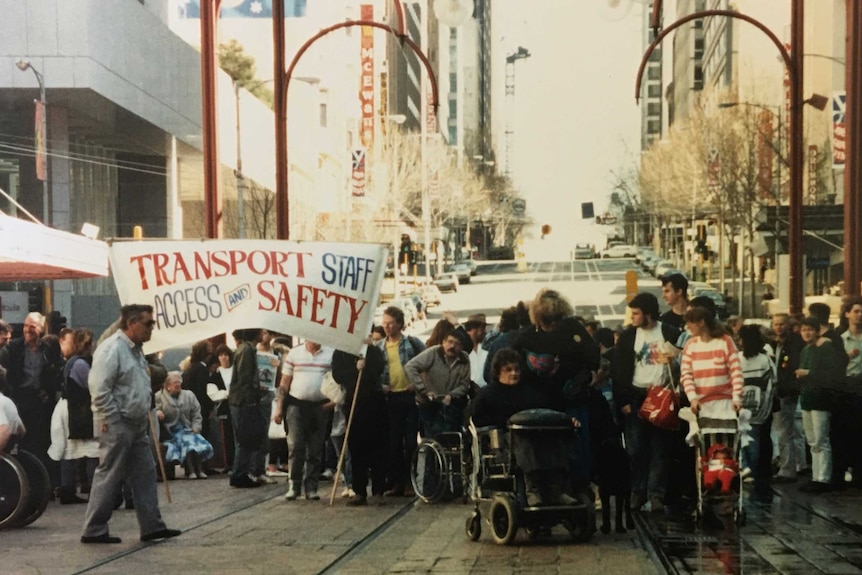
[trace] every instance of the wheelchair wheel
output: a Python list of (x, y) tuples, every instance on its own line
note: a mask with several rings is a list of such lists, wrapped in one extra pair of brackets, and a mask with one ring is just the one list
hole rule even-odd
[(425, 439), (419, 445), (414, 453), (411, 464), (411, 482), (417, 496), (426, 503), (433, 503), (439, 501), (446, 492), (448, 485), (449, 466), (448, 457), (443, 446), (433, 439)]
[(471, 541), (477, 541), (481, 535), (481, 516), (478, 511), (474, 511), (466, 520), (465, 529), (467, 537)]
[(512, 498), (506, 495), (498, 494), (493, 499), (490, 507), (489, 514), (493, 538), (496, 543), (500, 545), (507, 545), (511, 544), (515, 537), (518, 527), (518, 514), (516, 505)]
[(563, 521), (564, 526), (568, 531), (574, 542), (585, 542), (590, 540), (596, 529), (594, 500), (587, 493), (579, 492), (575, 496), (579, 504), (583, 504), (585, 507), (584, 511), (574, 511), (570, 517)]
[(26, 507), (29, 497), (29, 485), (26, 472), (19, 462), (11, 456), (0, 452), (0, 529), (13, 525)]
[(49, 475), (43, 463), (33, 454), (20, 449), (14, 456), (25, 471), (29, 485), (29, 495), (25, 500), (24, 509), (14, 522), (15, 527), (22, 527), (30, 524), (40, 517), (47, 507), (51, 493), (51, 483)]

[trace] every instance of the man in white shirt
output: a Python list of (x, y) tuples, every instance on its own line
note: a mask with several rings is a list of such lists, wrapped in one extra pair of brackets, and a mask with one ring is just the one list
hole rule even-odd
[(475, 319), (471, 319), (463, 324), (464, 329), (471, 339), (473, 346), (469, 354), (471, 369), (471, 380), (480, 387), (484, 387), (487, 383), (484, 378), (484, 367), (488, 351), (482, 347), (482, 343), (486, 334), (487, 325), (484, 320)]
[(285, 415), (288, 425), (288, 458), (290, 470), (290, 487), (284, 498), (290, 502), (299, 497), (303, 483), (306, 499), (319, 500), (318, 487), (327, 421), (326, 410), (335, 406), (326, 399), (321, 390), (324, 377), (331, 368), (333, 349), (307, 340), (304, 345), (294, 347), (285, 356), (282, 368), (282, 376), (278, 391), (278, 399), (274, 421), (281, 425), (283, 404), (287, 405)]
[(617, 344), (611, 372), (615, 400), (620, 407), (624, 420), (626, 446), (632, 461), (632, 487), (631, 508), (636, 511), (649, 500), (652, 511), (662, 511), (667, 490), (673, 433), (659, 428), (639, 418), (638, 413), (650, 387), (665, 384), (666, 367), (661, 363), (665, 342), (672, 343), (679, 339), (679, 330), (671, 324), (659, 322), (659, 306), (657, 298), (650, 293), (643, 292), (636, 295), (628, 304), (631, 311), (632, 325), (621, 334)]

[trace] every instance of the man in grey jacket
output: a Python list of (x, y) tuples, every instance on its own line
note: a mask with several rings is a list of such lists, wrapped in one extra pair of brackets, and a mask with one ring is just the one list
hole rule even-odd
[(149, 435), (149, 420), (152, 403), (152, 393), (147, 364), (141, 345), (150, 339), (155, 323), (152, 306), (132, 304), (121, 307), (121, 328), (96, 348), (88, 380), (94, 419), (94, 429), (99, 431), (100, 463), (95, 473), (85, 517), (81, 543), (121, 543), (121, 538), (109, 535), (108, 525), (122, 480), (131, 486), (142, 542), (178, 536), (181, 531), (166, 528), (160, 513), (156, 488), (156, 475)]
[(453, 327), (446, 332), (440, 345), (430, 347), (413, 358), (404, 367), (405, 373), (414, 387), (420, 422), (422, 436), (432, 438), (442, 432), (460, 431), (463, 421), (463, 414), (470, 388), (471, 367), (469, 357), (463, 350), (462, 339)]

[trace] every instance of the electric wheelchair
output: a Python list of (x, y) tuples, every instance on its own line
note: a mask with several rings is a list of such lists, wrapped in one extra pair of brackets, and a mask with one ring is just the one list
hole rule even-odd
[(575, 542), (588, 542), (595, 530), (595, 507), (593, 494), (586, 490), (574, 494), (575, 504), (528, 506), (523, 473), (518, 467), (512, 446), (517, 434), (534, 441), (563, 439), (571, 442), (576, 432), (570, 417), (562, 413), (545, 409), (534, 409), (516, 413), (509, 419), (507, 429), (488, 427), (477, 428), (471, 420), (469, 426), (473, 464), (470, 477), (470, 495), (475, 507), (465, 523), (466, 536), (472, 541), (477, 541), (481, 536), (483, 520), (489, 525), (493, 539), (498, 545), (512, 544), (519, 528), (523, 528), (531, 541), (542, 535), (550, 535), (554, 526), (562, 524)]

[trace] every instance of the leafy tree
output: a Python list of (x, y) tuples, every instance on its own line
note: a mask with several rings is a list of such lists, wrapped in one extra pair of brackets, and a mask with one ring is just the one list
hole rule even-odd
[(218, 49), (219, 65), (239, 87), (245, 89), (272, 108), (274, 99), (273, 91), (268, 88), (265, 81), (258, 80), (255, 61), (254, 57), (246, 54), (241, 44), (237, 40), (233, 39), (226, 43), (220, 44)]

